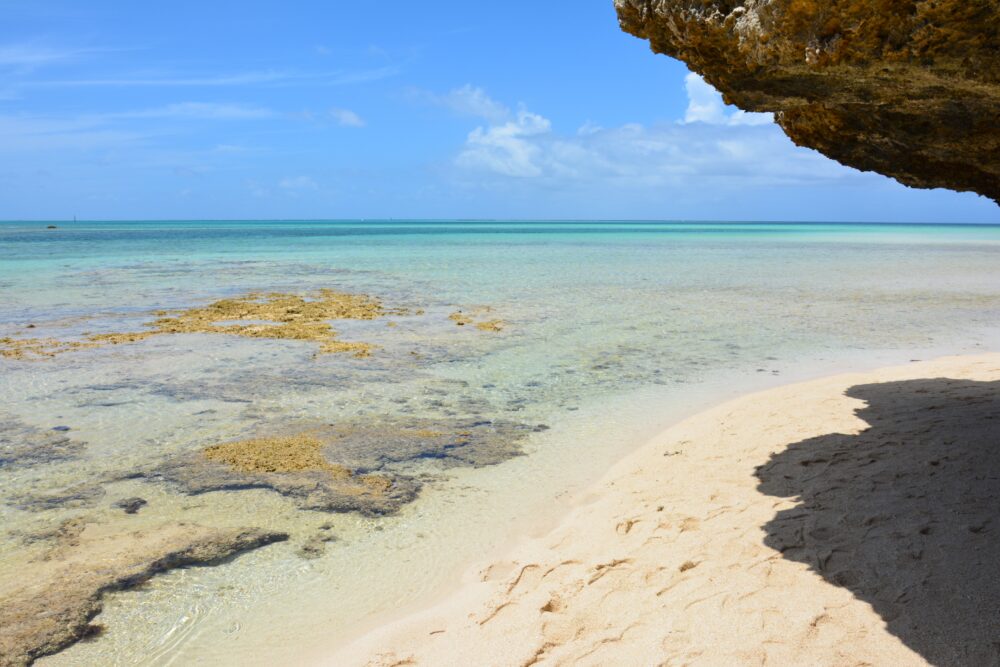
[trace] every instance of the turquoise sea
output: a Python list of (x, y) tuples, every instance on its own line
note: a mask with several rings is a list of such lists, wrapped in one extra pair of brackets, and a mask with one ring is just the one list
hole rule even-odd
[[(486, 557), (526, 532), (544, 530), (608, 467), (675, 419), (726, 397), (800, 378), (938, 355), (1000, 349), (1000, 225), (951, 225), (530, 221), (364, 221), (0, 222), (0, 338), (82, 341), (94, 333), (145, 331), (157, 312), (188, 309), (254, 292), (312, 297), (321, 289), (371, 296), (395, 311), (379, 318), (333, 321), (340, 339), (374, 344), (371, 357), (318, 353), (315, 342), (203, 333), (165, 334), (126, 344), (67, 350), (51, 358), (0, 358), (0, 568), (10, 580), (37, 558), (45, 535), (74, 518), (106, 532), (125, 534), (177, 521), (212, 527), (248, 526), (288, 532), (291, 538), (215, 566), (173, 570), (137, 590), (110, 594), (98, 619), (104, 634), (39, 661), (44, 665), (270, 664), (311, 661), (366, 627), (445, 593), (469, 563)], [(210, 484), (196, 488), (175, 470), (207, 447), (246, 438), (296, 433), (320, 425), (345, 432), (334, 463), (408, 484), (414, 495), (384, 509), (323, 505), (265, 484)], [(137, 496), (147, 503), (128, 516), (115, 503)], [(499, 321), (499, 331), (474, 324)], [(456, 312), (472, 320), (458, 327)]]

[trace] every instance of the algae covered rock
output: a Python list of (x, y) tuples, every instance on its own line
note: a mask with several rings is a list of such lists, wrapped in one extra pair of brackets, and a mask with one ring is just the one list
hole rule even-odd
[(438, 469), (495, 465), (523, 453), (520, 446), (533, 429), (521, 423), (489, 420), (404, 418), (384, 416), (377, 418), (361, 418), (330, 424), (296, 428), (286, 432), (210, 445), (201, 451), (181, 455), (139, 475), (149, 480), (162, 480), (189, 494), (256, 488), (269, 489), (288, 497), (303, 509), (333, 512), (357, 512), (369, 516), (389, 515), (416, 498), (422, 483), (412, 474), (400, 472), (401, 463), (407, 471), (420, 464)]
[(321, 289), (308, 298), (301, 295), (273, 292), (266, 293), (254, 292), (238, 297), (223, 299), (205, 305), (174, 311), (155, 311), (156, 319), (148, 324), (147, 330), (91, 334), (80, 340), (67, 341), (50, 338), (0, 338), (0, 357), (23, 360), (51, 358), (68, 351), (135, 343), (155, 336), (194, 333), (222, 334), (260, 339), (318, 342), (320, 354), (350, 353), (359, 358), (369, 357), (375, 348), (371, 343), (339, 340), (337, 331), (329, 323), (333, 320), (373, 320), (384, 316), (409, 314), (405, 309), (384, 307), (379, 299), (365, 295), (345, 293), (330, 289)]

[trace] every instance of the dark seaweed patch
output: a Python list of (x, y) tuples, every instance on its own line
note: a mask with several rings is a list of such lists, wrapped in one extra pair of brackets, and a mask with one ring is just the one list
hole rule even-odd
[(79, 457), (85, 447), (85, 443), (68, 437), (63, 430), (49, 429), (41, 429), (24, 423), (16, 419), (0, 417), (0, 470), (32, 466), (47, 463), (72, 459)]

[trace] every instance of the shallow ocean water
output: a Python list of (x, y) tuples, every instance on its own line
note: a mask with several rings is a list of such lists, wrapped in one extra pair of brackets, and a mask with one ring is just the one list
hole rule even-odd
[[(87, 333), (142, 330), (154, 310), (192, 307), (258, 290), (308, 294), (322, 288), (371, 295), (411, 315), (332, 323), (343, 339), (378, 344), (372, 358), (317, 354), (314, 343), (205, 334), (157, 336), (132, 344), (67, 352), (48, 360), (0, 360), (0, 437), (23, 438), (66, 425), (73, 455), (24, 465), (0, 464), (0, 566), (13, 573), (25, 559), (24, 537), (81, 515), (95, 522), (123, 522), (114, 501), (138, 495), (149, 502), (125, 524), (131, 529), (174, 518), (212, 526), (257, 526), (290, 532), (290, 541), (253, 551), (220, 566), (172, 571), (137, 590), (110, 595), (99, 621), (104, 634), (44, 660), (40, 664), (260, 664), (313, 659), (359, 630), (447, 590), (465, 564), (492, 552), (525, 530), (543, 530), (600, 473), (672, 420), (721, 398), (799, 377), (931, 354), (996, 349), (1000, 322), (1000, 226), (512, 222), (111, 222), (107, 223), (0, 223), (0, 336), (75, 338)], [(134, 477), (212, 444), (319, 423), (370, 425), (360, 445), (379, 452), (393, 444), (377, 437), (378, 425), (416, 419), (446, 430), (456, 423), (508, 423), (524, 426), (517, 457), (498, 443), (493, 456), (456, 463), (437, 454), (394, 459), (385, 469), (422, 480), (420, 496), (389, 517), (312, 511), (269, 489), (233, 489), (193, 495), (154, 476)], [(485, 307), (506, 325), (500, 333), (456, 326), (448, 314)], [(328, 522), (337, 538), (316, 558), (302, 558), (300, 546)]]

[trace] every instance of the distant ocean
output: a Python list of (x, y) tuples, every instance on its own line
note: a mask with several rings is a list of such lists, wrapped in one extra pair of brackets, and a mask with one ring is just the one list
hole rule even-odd
[[(114, 502), (136, 496), (147, 501), (133, 525), (148, 528), (165, 519), (286, 530), (292, 538), (215, 567), (178, 570), (153, 579), (143, 590), (112, 594), (99, 618), (107, 633), (42, 661), (43, 665), (266, 663), (289, 662), (288, 648), (330, 645), (377, 619), (442, 591), (463, 567), (526, 529), (557, 518), (571, 496), (672, 419), (724, 397), (796, 378), (874, 363), (990, 349), (1000, 340), (1000, 226), (968, 225), (370, 220), (366, 221), (0, 222), (0, 338), (79, 341), (97, 333), (144, 331), (159, 311), (180, 311), (251, 293), (296, 295), (312, 300), (321, 288), (376, 298), (387, 311), (381, 318), (332, 321), (339, 340), (371, 343), (372, 355), (319, 354), (315, 342), (200, 333), (154, 336), (133, 343), (70, 349), (42, 359), (0, 358), (0, 444), (58, 430), (72, 440), (73, 453), (19, 463), (0, 457), (0, 568), (19, 568), (26, 557), (25, 538), (80, 515), (99, 524), (121, 515)], [(198, 489), (180, 486), (162, 471), (209, 446), (255, 436), (290, 434), (315, 425), (351, 428), (348, 468), (405, 481), (420, 491), (390, 512), (328, 512), (270, 488)], [(432, 434), (423, 448), (397, 434)], [(310, 552), (319, 530), (336, 537)]]

